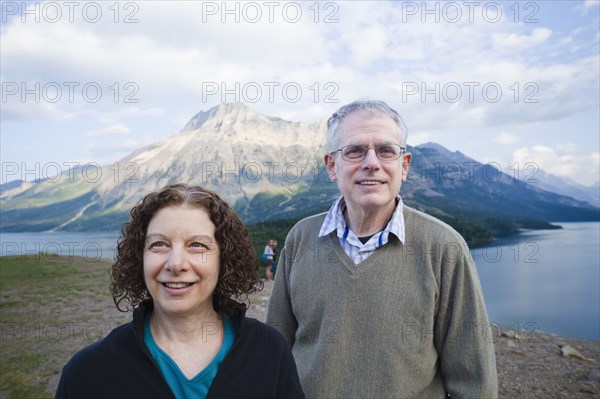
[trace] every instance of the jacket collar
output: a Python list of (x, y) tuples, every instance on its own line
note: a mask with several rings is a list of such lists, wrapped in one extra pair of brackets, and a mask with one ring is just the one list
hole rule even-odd
[[(152, 312), (154, 308), (153, 301), (148, 300), (141, 303), (133, 312), (133, 325), (137, 344), (149, 355), (150, 355), (144, 340), (144, 319), (146, 315)], [(233, 348), (241, 338), (243, 332), (246, 312), (247, 309), (245, 304), (238, 303), (238, 305), (235, 309), (232, 315), (229, 316), (235, 329), (235, 339), (233, 344)]]

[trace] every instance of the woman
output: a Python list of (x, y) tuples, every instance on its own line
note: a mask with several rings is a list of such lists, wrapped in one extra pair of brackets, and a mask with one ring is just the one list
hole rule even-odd
[(274, 240), (269, 240), (265, 248), (261, 257), (263, 259), (263, 263), (266, 269), (267, 281), (272, 282), (273, 280), (274, 254), (275, 256), (274, 247)]
[(131, 210), (131, 220), (123, 226), (116, 259), (111, 270), (111, 291), (118, 309), (126, 312), (128, 305), (134, 309), (132, 322), (114, 329), (107, 337), (77, 353), (64, 367), (56, 394), (56, 398), (247, 398), (304, 397), (300, 386), (295, 364), (287, 344), (276, 330), (256, 320), (245, 317), (245, 306), (231, 298), (244, 298), (261, 288), (255, 258), (246, 228), (228, 205), (214, 193), (200, 187), (177, 184), (149, 194)]

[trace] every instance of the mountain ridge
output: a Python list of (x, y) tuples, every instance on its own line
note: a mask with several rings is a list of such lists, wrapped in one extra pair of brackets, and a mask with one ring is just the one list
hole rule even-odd
[[(322, 158), (326, 150), (324, 119), (308, 124), (263, 115), (242, 104), (221, 104), (193, 116), (182, 129), (160, 141), (134, 151), (114, 164), (102, 167), (99, 180), (93, 180), (81, 173), (59, 179), (10, 186), (6, 191), (0, 187), (1, 222), (0, 231), (36, 231), (57, 229), (70, 230), (119, 229), (131, 207), (147, 193), (176, 182), (199, 184), (216, 191), (234, 206), (247, 224), (279, 219), (293, 219), (310, 213), (327, 209), (339, 194), (337, 186), (329, 181)], [(414, 157), (407, 183), (403, 185), (402, 194), (408, 204), (448, 220), (468, 220), (469, 224), (480, 223), (477, 219), (496, 215), (507, 220), (522, 220), (514, 226), (522, 226), (527, 217), (538, 222), (548, 220), (598, 220), (599, 209), (577, 200), (546, 191), (510, 177), (457, 151), (453, 152), (436, 143), (427, 143), (409, 149)]]

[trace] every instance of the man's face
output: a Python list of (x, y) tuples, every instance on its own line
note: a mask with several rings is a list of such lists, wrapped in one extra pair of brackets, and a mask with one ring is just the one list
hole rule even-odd
[[(325, 155), (325, 164), (332, 180), (337, 182), (340, 191), (349, 209), (361, 212), (393, 212), (395, 205), (395, 197), (399, 193), (401, 185), (406, 179), (412, 154), (408, 153), (396, 160), (388, 161), (380, 161), (373, 149), (369, 149), (365, 158), (360, 161), (349, 161), (342, 159), (340, 152)], [(357, 111), (345, 117), (339, 125), (341, 135), (338, 148), (351, 144), (372, 147), (383, 144), (396, 144), (403, 146), (400, 129), (390, 117), (380, 114), (373, 115), (364, 111)]]

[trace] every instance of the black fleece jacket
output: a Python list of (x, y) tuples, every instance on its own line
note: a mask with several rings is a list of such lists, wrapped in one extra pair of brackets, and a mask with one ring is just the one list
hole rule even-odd
[[(152, 310), (152, 304), (148, 303), (139, 307), (134, 311), (133, 322), (117, 327), (103, 339), (81, 350), (64, 366), (55, 397), (59, 399), (97, 398), (101, 399), (124, 398), (175, 398), (167, 383), (144, 342), (144, 315)], [(304, 398), (297, 373), (296, 366), (287, 342), (275, 329), (254, 319), (245, 317), (245, 306), (241, 305), (231, 318), (236, 332), (234, 343), (229, 353), (223, 361), (206, 398)]]

